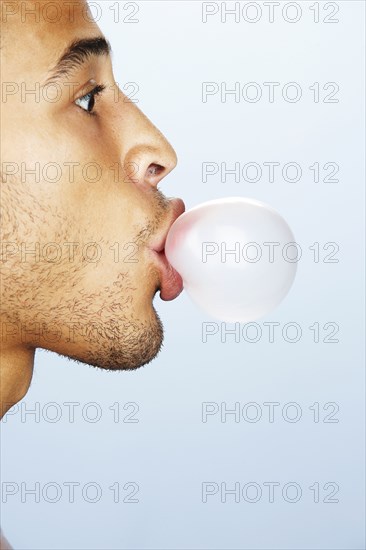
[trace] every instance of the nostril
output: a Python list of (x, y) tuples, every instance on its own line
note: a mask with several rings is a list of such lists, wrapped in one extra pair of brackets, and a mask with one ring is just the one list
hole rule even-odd
[(154, 177), (160, 176), (165, 169), (165, 167), (155, 163), (151, 163), (147, 169), (146, 174), (146, 175), (148, 178), (152, 177), (156, 178)]

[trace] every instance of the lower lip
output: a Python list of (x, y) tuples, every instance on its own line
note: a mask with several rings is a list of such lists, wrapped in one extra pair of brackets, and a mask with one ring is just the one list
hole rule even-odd
[(169, 301), (174, 299), (182, 292), (183, 288), (183, 282), (182, 278), (179, 274), (171, 265), (168, 261), (164, 251), (158, 252), (154, 251), (154, 255), (158, 258), (161, 276), (161, 281), (160, 298), (165, 301)]

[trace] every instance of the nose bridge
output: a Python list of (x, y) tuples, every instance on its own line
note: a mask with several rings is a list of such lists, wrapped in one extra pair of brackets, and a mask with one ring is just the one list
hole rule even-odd
[(177, 163), (176, 153), (170, 144), (164, 136), (135, 104), (125, 98), (124, 102), (124, 106), (120, 114), (120, 122), (118, 132), (121, 145), (120, 149), (126, 173), (132, 181), (142, 186), (149, 187), (157, 185), (161, 179), (174, 169)]

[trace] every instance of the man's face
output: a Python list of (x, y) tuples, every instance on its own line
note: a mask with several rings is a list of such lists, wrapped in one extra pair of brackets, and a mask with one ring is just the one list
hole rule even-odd
[[(2, 29), (2, 71), (1, 132), (2, 210), (1, 237), (3, 242), (1, 267), (3, 345), (41, 347), (102, 368), (115, 369), (135, 368), (150, 361), (159, 351), (163, 337), (161, 323), (152, 305), (153, 296), (159, 288), (163, 299), (173, 299), (181, 291), (181, 279), (166, 262), (164, 254), (154, 251), (162, 248), (168, 228), (183, 209), (182, 201), (168, 201), (157, 189), (157, 184), (176, 165), (176, 154), (164, 137), (117, 87), (102, 33), (94, 22), (88, 20), (86, 3), (82, 0), (69, 3), (58, 2), (62, 16), (49, 12), (45, 18), (42, 9), (46, 2), (25, 2), (11, 3), (16, 14), (8, 13)], [(38, 7), (39, 18), (21, 12), (25, 3), (27, 10)], [(55, 74), (55, 65), (64, 56)]]

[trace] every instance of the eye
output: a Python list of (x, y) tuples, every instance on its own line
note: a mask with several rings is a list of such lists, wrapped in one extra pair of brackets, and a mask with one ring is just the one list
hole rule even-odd
[(95, 97), (102, 93), (105, 89), (105, 85), (98, 85), (91, 91), (87, 94), (75, 100), (75, 104), (85, 111), (87, 114), (95, 116), (97, 114), (93, 111), (95, 104)]

